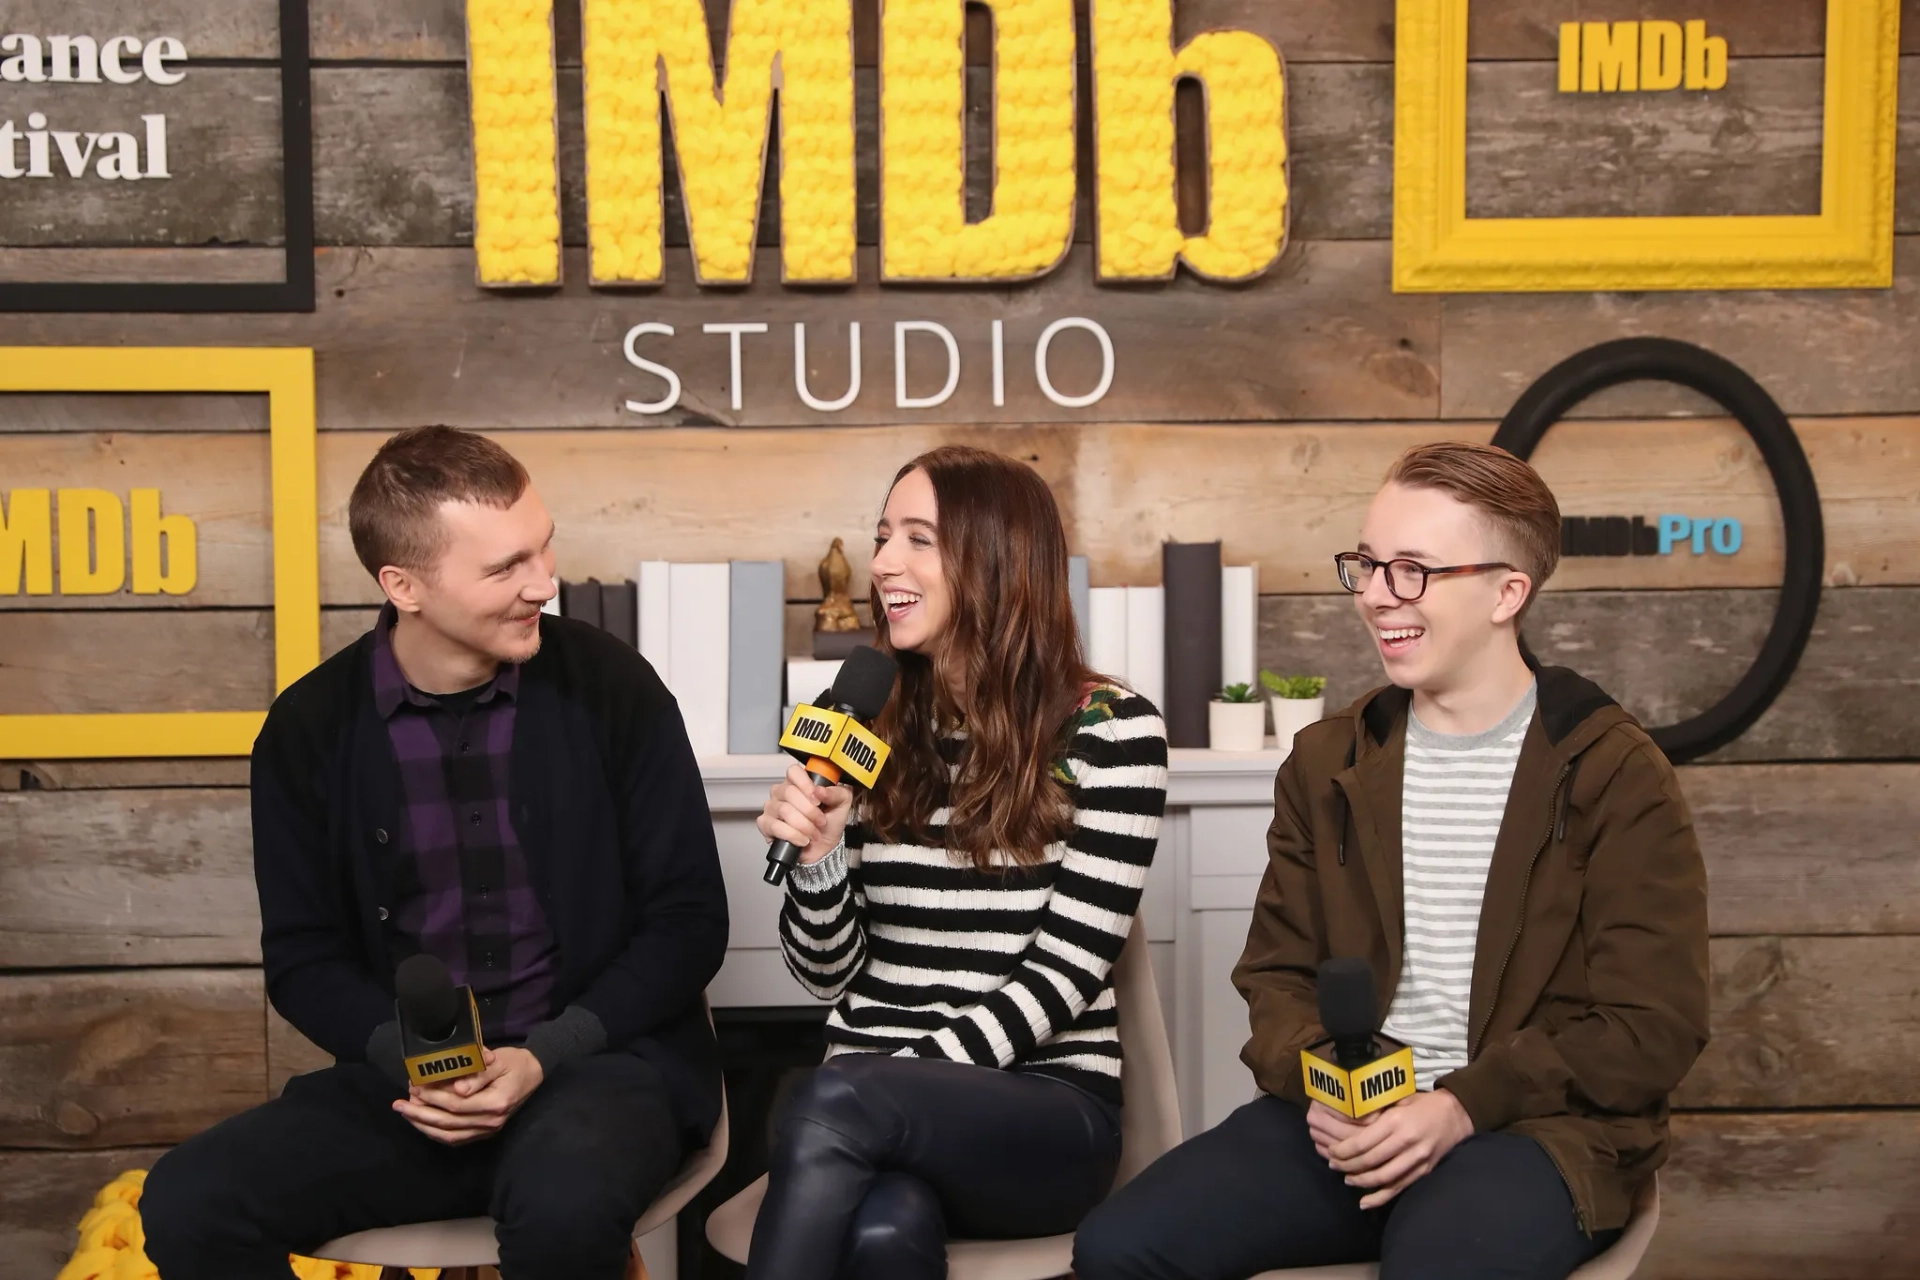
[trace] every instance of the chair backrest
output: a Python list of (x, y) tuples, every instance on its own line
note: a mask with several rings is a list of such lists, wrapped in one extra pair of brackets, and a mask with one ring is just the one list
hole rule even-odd
[(727, 1100), (723, 1083), (720, 1114), (707, 1146), (701, 1150), (690, 1154), (679, 1172), (660, 1192), (635, 1228), (635, 1236), (645, 1235), (665, 1224), (689, 1204), (724, 1167), (729, 1154), (730, 1122)]
[(1659, 1223), (1661, 1208), (1657, 1174), (1642, 1186), (1636, 1199), (1630, 1219), (1621, 1237), (1606, 1251), (1574, 1272), (1571, 1280), (1631, 1280), (1650, 1245)]
[(1183, 1135), (1170, 1041), (1152, 969), (1144, 921), (1137, 913), (1113, 974), (1119, 1022), (1125, 1104), (1122, 1121), (1122, 1156), (1115, 1187), (1122, 1185), (1180, 1142)]

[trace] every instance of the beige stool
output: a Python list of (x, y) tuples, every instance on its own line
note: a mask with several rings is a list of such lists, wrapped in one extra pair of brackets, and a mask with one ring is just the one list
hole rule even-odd
[[(404, 1279), (405, 1268), (441, 1268), (444, 1280), (473, 1280), (478, 1268), (497, 1266), (498, 1258), (494, 1222), (489, 1216), (373, 1229), (338, 1238), (314, 1251), (311, 1256), (325, 1260), (383, 1266), (383, 1280)], [(720, 1116), (707, 1146), (692, 1154), (632, 1230), (635, 1243), (628, 1270), (629, 1277), (640, 1274), (637, 1240), (670, 1221), (716, 1176), (727, 1159), (729, 1122), (723, 1087)]]
[[(1661, 1209), (1656, 1178), (1649, 1181), (1638, 1196), (1629, 1221), (1620, 1239), (1602, 1254), (1573, 1272), (1569, 1280), (1630, 1280), (1648, 1248), (1658, 1224)], [(1362, 1264), (1277, 1270), (1260, 1273), (1249, 1280), (1377, 1280), (1378, 1264)]]
[[(1123, 1145), (1116, 1189), (1181, 1141), (1181, 1126), (1170, 1045), (1155, 985), (1143, 927), (1138, 916), (1114, 970), (1126, 1105), (1123, 1109)], [(1065, 1275), (1071, 1267), (1072, 1233), (1048, 1237), (1016, 1240), (954, 1240), (948, 1244), (949, 1280), (1046, 1280)], [(754, 1224), (766, 1191), (767, 1177), (762, 1177), (709, 1214), (706, 1230), (709, 1241), (725, 1258), (746, 1263)]]

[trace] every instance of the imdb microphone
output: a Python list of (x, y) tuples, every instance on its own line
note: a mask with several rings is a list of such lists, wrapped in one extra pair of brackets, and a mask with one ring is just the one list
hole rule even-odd
[[(874, 720), (891, 696), (899, 669), (895, 660), (868, 645), (852, 649), (831, 689), (820, 699), (830, 706), (799, 705), (780, 740), (779, 747), (800, 759), (817, 785), (831, 786), (849, 782), (871, 789), (890, 753), (889, 747), (860, 722)], [(787, 840), (773, 842), (767, 853), (766, 884), (779, 885), (797, 862), (800, 850)]]
[(1415, 1094), (1416, 1082), (1411, 1049), (1379, 1034), (1378, 1006), (1371, 967), (1365, 958), (1331, 958), (1318, 968), (1317, 984), (1320, 1018), (1328, 1037), (1301, 1051), (1306, 1095), (1347, 1116), (1358, 1119)]
[(433, 955), (417, 954), (400, 963), (396, 971), (396, 1013), (399, 1023), (403, 1056), (410, 1084), (439, 1085), (483, 1071), (486, 1065), (477, 1009), (470, 986), (455, 986), (446, 965)]

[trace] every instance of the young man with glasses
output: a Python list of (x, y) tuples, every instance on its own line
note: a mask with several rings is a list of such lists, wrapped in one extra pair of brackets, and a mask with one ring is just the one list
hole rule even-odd
[[(1075, 1243), (1079, 1280), (1240, 1280), (1264, 1270), (1380, 1260), (1383, 1277), (1561, 1279), (1612, 1243), (1668, 1149), (1667, 1100), (1708, 1039), (1706, 884), (1701, 856), (1672, 767), (1638, 724), (1596, 685), (1567, 669), (1537, 666), (1520, 643), (1519, 624), (1558, 560), (1561, 524), (1554, 497), (1529, 465), (1489, 446), (1437, 442), (1404, 453), (1370, 506), (1358, 549), (1335, 558), (1391, 683), (1298, 735), (1277, 780), (1268, 865), (1234, 982), (1249, 1003), (1252, 1037), (1241, 1053), (1263, 1095), (1147, 1170), (1088, 1218)], [(1315, 990), (1318, 965), (1335, 956), (1370, 962), (1386, 1035), (1412, 1047), (1418, 1092), (1356, 1122), (1306, 1097), (1300, 1051), (1323, 1039)]]

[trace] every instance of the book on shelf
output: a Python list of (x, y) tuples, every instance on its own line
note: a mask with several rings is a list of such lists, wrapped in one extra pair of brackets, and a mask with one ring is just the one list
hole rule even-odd
[(731, 574), (729, 563), (671, 563), (669, 570), (668, 685), (679, 705), (695, 755), (704, 758), (728, 754)]
[(601, 626), (610, 634), (621, 640), (627, 647), (637, 649), (637, 584), (629, 580), (601, 584), (600, 594), (601, 614)]
[(670, 660), (671, 612), (670, 565), (664, 561), (647, 560), (639, 564), (639, 602), (638, 623), (640, 651), (664, 683), (672, 687)]
[(1131, 688), (1154, 703), (1156, 707), (1164, 708), (1166, 693), (1165, 636), (1165, 593), (1162, 587), (1128, 586), (1126, 592), (1126, 666), (1122, 674)]
[(777, 751), (782, 725), (785, 625), (785, 570), (783, 561), (732, 561), (730, 568), (728, 731), (727, 751), (731, 754), (759, 754)]
[(1090, 589), (1088, 606), (1089, 624), (1085, 639), (1088, 664), (1097, 672), (1123, 681), (1128, 678), (1127, 632), (1127, 614), (1128, 589), (1124, 587), (1099, 587)]
[(1257, 686), (1258, 566), (1247, 565), (1222, 567), (1221, 610), (1221, 686), (1244, 683)]
[(1221, 542), (1163, 544), (1165, 700), (1160, 703), (1171, 747), (1205, 748), (1209, 743), (1209, 704), (1222, 688), (1222, 604), (1223, 582)]
[(782, 715), (782, 726), (790, 718), (794, 708), (800, 704), (825, 705), (827, 692), (831, 690), (843, 664), (842, 660), (825, 660), (800, 657), (787, 659), (785, 671), (786, 692)]
[(1076, 628), (1081, 640), (1083, 653), (1090, 652), (1090, 635), (1091, 619), (1089, 595), (1090, 591), (1090, 562), (1088, 557), (1078, 555), (1069, 557), (1069, 588)]
[(590, 578), (584, 582), (562, 581), (560, 598), (561, 602), (560, 611), (563, 616), (585, 622), (596, 627), (600, 627), (602, 619), (600, 585), (599, 580)]
[(1221, 543), (1163, 544), (1163, 586), (1088, 587), (1082, 638), (1089, 667), (1124, 683), (1159, 706), (1167, 720), (1170, 745), (1205, 747), (1208, 739), (1208, 705), (1225, 685), (1257, 682), (1258, 568), (1252, 565), (1223, 565)]

